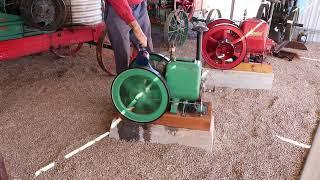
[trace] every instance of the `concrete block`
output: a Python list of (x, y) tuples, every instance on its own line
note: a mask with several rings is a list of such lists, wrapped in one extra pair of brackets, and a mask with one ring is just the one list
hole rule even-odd
[(214, 124), (212, 119), (210, 131), (192, 130), (191, 129), (177, 128), (160, 125), (154, 124), (139, 124), (125, 120), (121, 120), (116, 127), (111, 128), (109, 137), (111, 138), (129, 141), (137, 141), (154, 143), (163, 144), (176, 144), (193, 147), (199, 148), (209, 151), (207, 152), (212, 152), (214, 136)]
[(230, 70), (219, 70), (205, 67), (203, 71), (204, 72), (203, 76), (205, 80), (206, 88), (211, 89), (215, 87), (226, 87), (238, 89), (264, 89), (268, 90), (272, 89), (273, 82), (274, 78), (274, 74), (271, 67), (271, 70), (265, 71), (264, 67), (259, 66), (269, 66), (271, 65), (260, 65), (245, 63), (249, 65), (241, 65), (245, 68), (237, 68)]

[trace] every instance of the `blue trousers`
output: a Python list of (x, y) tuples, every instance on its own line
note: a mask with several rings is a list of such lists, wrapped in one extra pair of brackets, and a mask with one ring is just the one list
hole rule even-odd
[[(121, 19), (114, 10), (111, 5), (107, 4), (106, 11), (106, 22), (108, 34), (111, 44), (113, 48), (115, 57), (116, 65), (116, 70), (118, 74), (128, 69), (128, 65), (130, 58), (131, 54), (130, 49), (130, 42), (132, 42), (134, 46), (138, 48), (139, 43), (132, 31), (130, 27), (126, 23), (126, 22)], [(147, 4), (146, 0), (139, 4), (132, 7), (133, 13), (136, 19), (142, 30), (148, 39), (148, 45), (147, 50), (152, 53), (153, 49), (153, 45), (151, 35), (151, 26), (150, 21), (147, 10)]]

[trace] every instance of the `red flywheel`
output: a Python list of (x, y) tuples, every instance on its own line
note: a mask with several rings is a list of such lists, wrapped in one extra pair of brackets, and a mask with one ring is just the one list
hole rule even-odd
[(213, 68), (225, 70), (234, 68), (242, 62), (246, 56), (247, 45), (245, 37), (241, 31), (238, 27), (232, 24), (226, 23), (221, 23), (223, 24), (218, 24), (210, 28), (210, 30), (204, 34), (202, 48), (202, 53), (206, 63)]
[(207, 27), (210, 29), (215, 26), (219, 24), (225, 23), (235, 25), (235, 22), (229, 19), (220, 18), (218, 19), (217, 19), (208, 24)]

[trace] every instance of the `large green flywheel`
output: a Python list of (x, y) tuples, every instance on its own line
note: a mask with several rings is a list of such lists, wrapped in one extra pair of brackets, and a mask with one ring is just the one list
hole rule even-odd
[(151, 70), (136, 68), (130, 69), (123, 72), (116, 77), (112, 85), (112, 99), (115, 106), (120, 113), (125, 117), (132, 121), (143, 123), (147, 123), (156, 120), (162, 116), (166, 112), (169, 101), (169, 95), (168, 90), (165, 83), (159, 75), (155, 72)]

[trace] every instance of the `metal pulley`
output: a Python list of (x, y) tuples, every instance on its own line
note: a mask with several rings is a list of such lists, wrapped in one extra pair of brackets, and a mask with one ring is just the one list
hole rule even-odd
[(154, 121), (161, 117), (166, 111), (169, 103), (169, 94), (168, 89), (164, 80), (159, 73), (152, 69), (137, 68), (133, 68), (125, 71), (118, 75), (113, 82), (111, 92), (113, 102), (118, 111), (125, 117), (130, 120), (141, 123), (146, 123)]
[(232, 24), (232, 21), (227, 21), (227, 23), (224, 23), (224, 20), (221, 20), (222, 23), (212, 22), (212, 25), (209, 24), (210, 30), (204, 34), (202, 47), (203, 57), (206, 63), (213, 68), (218, 69), (231, 69), (235, 67), (241, 63), (244, 59), (246, 55), (247, 49), (247, 44), (245, 35), (242, 32), (236, 25)]

